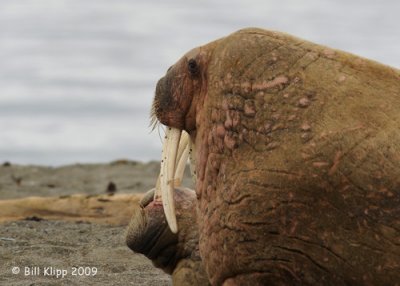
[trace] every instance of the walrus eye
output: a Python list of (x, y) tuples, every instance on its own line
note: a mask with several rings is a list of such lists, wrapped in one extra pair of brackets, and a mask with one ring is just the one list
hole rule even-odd
[(195, 59), (190, 59), (188, 62), (188, 69), (191, 74), (192, 75), (196, 75), (198, 72), (198, 65)]

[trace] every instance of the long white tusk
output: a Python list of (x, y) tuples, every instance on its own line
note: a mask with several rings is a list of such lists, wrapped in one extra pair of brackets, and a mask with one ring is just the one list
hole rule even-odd
[(162, 148), (161, 163), (160, 169), (160, 173), (157, 179), (154, 196), (154, 201), (162, 201), (161, 182), (161, 180), (163, 172), (163, 165), (166, 159), (166, 141), (167, 135), (165, 135)]
[(190, 140), (189, 136), (186, 132), (182, 132), (181, 138), (179, 146), (178, 153), (176, 161), (176, 166), (175, 170), (174, 183), (175, 187), (180, 186), (182, 182), (184, 173), (187, 163), (189, 155), (189, 140)]
[[(180, 186), (182, 182), (184, 172), (189, 155), (189, 143), (190, 139), (187, 132), (182, 132), (180, 140), (175, 164), (176, 166), (175, 170), (174, 183), (175, 187)], [(154, 195), (154, 200), (162, 201), (161, 196), (162, 196), (160, 187), (161, 185), (161, 174), (157, 177), (156, 185)], [(166, 153), (165, 148), (166, 144), (163, 144), (162, 159), (163, 161)]]
[(175, 167), (178, 148), (182, 131), (178, 129), (174, 128), (168, 127), (166, 132), (163, 149), (163, 155), (161, 165), (161, 171), (160, 175), (161, 179), (160, 186), (162, 197), (163, 206), (166, 219), (170, 228), (173, 233), (177, 233), (178, 229), (177, 224), (175, 211), (174, 192), (174, 187)]
[(157, 179), (156, 184), (154, 195), (154, 196), (153, 200), (156, 201), (162, 201), (161, 186), (161, 174), (160, 174)]
[(178, 163), (181, 159), (184, 154), (188, 149), (189, 140), (190, 140), (188, 132), (182, 131), (180, 139), (178, 151), (177, 155), (176, 164), (178, 164)]
[(190, 170), (193, 182), (196, 183), (197, 179), (196, 168), (196, 152), (195, 145), (189, 137), (189, 154), (190, 166)]

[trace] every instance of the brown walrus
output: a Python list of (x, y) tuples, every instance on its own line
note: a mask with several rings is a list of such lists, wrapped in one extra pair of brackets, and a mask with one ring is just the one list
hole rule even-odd
[(152, 112), (162, 124), (168, 126), (164, 148), (161, 185), (163, 203), (167, 219), (173, 232), (179, 232), (174, 210), (174, 167), (181, 129), (189, 133), (195, 152), (197, 179), (196, 186), (200, 256), (212, 285), (400, 285), (400, 71), (366, 59), (311, 43), (282, 33), (256, 29), (245, 29), (190, 51), (168, 70), (166, 75), (158, 82)]
[(153, 199), (154, 193), (154, 189), (147, 192), (140, 203), (140, 209), (135, 208), (133, 216), (128, 228), (126, 236), (127, 245), (135, 252), (143, 254), (152, 261), (155, 266), (162, 269), (167, 273), (172, 275), (172, 281), (174, 285), (203, 286), (208, 285), (208, 279), (206, 274), (199, 254), (198, 235), (198, 231), (196, 223), (196, 211), (195, 204), (196, 198), (193, 190), (185, 188), (177, 188), (174, 193), (177, 209), (177, 217), (180, 230), (178, 234), (172, 233), (168, 227), (161, 204)]

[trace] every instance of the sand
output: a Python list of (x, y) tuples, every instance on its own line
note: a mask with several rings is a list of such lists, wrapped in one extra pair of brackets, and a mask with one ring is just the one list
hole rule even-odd
[[(3, 164), (0, 169), (0, 285), (171, 285), (170, 276), (155, 268), (148, 259), (141, 255), (133, 253), (125, 244), (125, 233), (126, 225), (134, 208), (138, 207), (138, 201), (143, 193), (154, 186), (159, 169), (159, 162), (143, 163), (123, 160), (105, 164), (78, 164), (60, 167), (22, 166)], [(184, 186), (192, 186), (187, 173), (184, 182)]]

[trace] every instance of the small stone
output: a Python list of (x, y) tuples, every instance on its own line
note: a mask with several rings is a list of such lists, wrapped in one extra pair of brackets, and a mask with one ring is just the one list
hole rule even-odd
[(274, 125), (273, 124), (272, 131), (281, 130), (285, 129), (287, 127), (282, 123), (278, 123)]
[(39, 217), (34, 215), (34, 216), (25, 217), (24, 220), (31, 221), (39, 222), (44, 220), (43, 218)]
[(268, 122), (269, 123), (265, 123), (264, 126), (264, 131), (265, 133), (269, 133), (270, 132), (272, 128), (272, 124)]
[(304, 108), (309, 106), (311, 102), (310, 101), (308, 98), (304, 97), (300, 99), (298, 103), (299, 103), (299, 106)]
[(272, 114), (271, 117), (273, 121), (275, 121), (279, 120), (280, 116), (281, 116), (280, 113), (275, 112), (275, 113)]
[(300, 128), (302, 131), (310, 131), (311, 129), (311, 128), (310, 124), (306, 123), (303, 123)]
[(301, 137), (303, 143), (306, 143), (311, 140), (313, 136), (312, 136), (310, 132), (306, 132), (302, 134)]
[(115, 193), (117, 191), (117, 187), (115, 183), (113, 182), (109, 182), (109, 183), (106, 190), (107, 193)]
[(267, 150), (271, 150), (276, 149), (279, 145), (279, 143), (277, 142), (269, 142), (271, 143), (267, 144), (266, 148)]
[(5, 241), (16, 241), (16, 239), (7, 237), (0, 237), (0, 240)]

